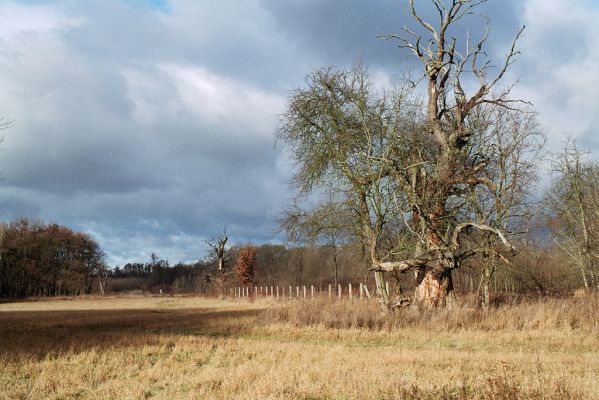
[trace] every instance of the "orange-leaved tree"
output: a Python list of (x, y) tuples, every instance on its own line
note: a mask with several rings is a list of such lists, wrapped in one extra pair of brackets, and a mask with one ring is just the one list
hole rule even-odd
[(253, 246), (245, 246), (240, 250), (240, 254), (238, 258), (235, 266), (234, 271), (239, 280), (242, 285), (246, 286), (254, 283), (254, 277), (256, 269), (256, 248)]

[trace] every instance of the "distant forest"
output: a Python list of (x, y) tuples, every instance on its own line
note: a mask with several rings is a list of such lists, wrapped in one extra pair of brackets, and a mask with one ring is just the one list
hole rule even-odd
[(96, 242), (87, 234), (75, 232), (67, 227), (24, 219), (20, 219), (8, 224), (0, 224), (0, 298), (19, 298), (31, 296), (54, 296), (88, 294), (94, 292), (98, 285), (98, 279), (106, 269), (103, 259), (104, 255)]
[[(1, 226), (2, 232), (0, 247), (0, 298), (11, 299), (35, 296), (61, 296), (114, 293), (165, 294), (193, 294), (218, 295), (222, 289), (217, 286), (218, 269), (216, 256), (192, 263), (178, 263), (174, 265), (154, 254), (149, 255), (147, 263), (130, 263), (110, 269), (105, 263), (104, 254), (97, 243), (90, 236), (59, 225), (21, 219)], [(366, 283), (372, 288), (375, 284), (365, 265), (363, 250), (354, 243), (331, 244), (322, 242), (298, 244), (288, 246), (267, 244), (256, 246), (256, 270), (247, 286), (266, 286), (313, 285), (318, 289), (324, 289), (330, 284)], [(557, 229), (560, 225), (550, 223), (537, 229), (538, 241), (521, 241), (519, 252), (510, 265), (501, 267), (492, 277), (491, 290), (495, 298), (508, 294), (523, 295), (532, 294), (544, 296), (565, 295), (583, 287), (582, 275), (568, 263), (568, 255), (550, 240), (551, 229)], [(457, 293), (480, 292), (481, 274), (484, 270), (485, 257), (471, 260), (453, 275)], [(231, 288), (244, 285), (234, 271), (242, 246), (235, 245), (226, 250), (224, 293), (230, 293)], [(416, 277), (409, 273), (394, 273), (389, 276), (395, 294), (410, 293), (416, 286)]]

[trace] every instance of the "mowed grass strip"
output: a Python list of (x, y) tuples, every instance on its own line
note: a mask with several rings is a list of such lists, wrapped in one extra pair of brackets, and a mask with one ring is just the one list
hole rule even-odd
[(501, 329), (496, 331), (471, 329), (429, 329), (425, 326), (399, 327), (393, 329), (331, 328), (323, 324), (302, 325), (298, 323), (277, 321), (271, 317), (285, 303), (228, 301), (197, 298), (152, 298), (136, 297), (32, 302), (0, 305), (0, 399), (146, 399), (256, 399), (361, 399), (365, 398), (460, 399), (565, 398), (586, 399), (599, 398), (599, 334), (575, 328)]

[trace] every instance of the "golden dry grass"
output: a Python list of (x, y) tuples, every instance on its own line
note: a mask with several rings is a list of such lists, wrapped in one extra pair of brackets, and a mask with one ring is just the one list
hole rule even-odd
[[(591, 322), (596, 315), (587, 316), (587, 311), (576, 313), (579, 323), (575, 323), (563, 313), (583, 307), (596, 299), (581, 299), (512, 306), (497, 310), (486, 316), (472, 310), (459, 310), (452, 314), (411, 314), (407, 311), (387, 319), (366, 316), (373, 305), (366, 303), (290, 302), (286, 303), (227, 301), (197, 298), (120, 298), (116, 297), (31, 302), (0, 305), (0, 399), (290, 399), (390, 399), (395, 398), (418, 399), (586, 399), (599, 398), (599, 333)], [(530, 313), (531, 322), (510, 328), (509, 323), (524, 319), (523, 312)], [(306, 321), (302, 310), (316, 317)], [(369, 328), (362, 321), (379, 320)]]

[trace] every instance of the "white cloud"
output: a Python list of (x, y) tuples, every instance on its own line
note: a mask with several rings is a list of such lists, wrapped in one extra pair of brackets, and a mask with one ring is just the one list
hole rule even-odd
[(8, 2), (4, 4), (0, 4), (0, 19), (2, 22), (0, 25), (0, 38), (7, 40), (11, 40), (20, 35), (29, 34), (45, 34), (75, 26), (80, 24), (82, 20), (75, 18), (69, 18), (55, 8), (47, 6), (35, 5), (25, 5)]
[(229, 124), (233, 123), (239, 127), (243, 127), (257, 133), (272, 136), (275, 126), (276, 116), (283, 111), (284, 99), (279, 96), (255, 88), (241, 82), (212, 73), (204, 68), (175, 65), (171, 64), (162, 67), (173, 80), (184, 106), (198, 115), (203, 119), (214, 123)]
[(531, 100), (540, 114), (539, 119), (548, 132), (550, 150), (556, 150), (568, 136), (590, 144), (599, 126), (599, 75), (596, 70), (599, 63), (599, 8), (591, 6), (589, 2), (581, 0), (527, 0), (523, 21), (527, 26), (524, 37), (519, 46), (523, 54), (520, 63), (515, 66), (515, 73), (520, 75), (521, 83), (516, 92), (522, 97)]

